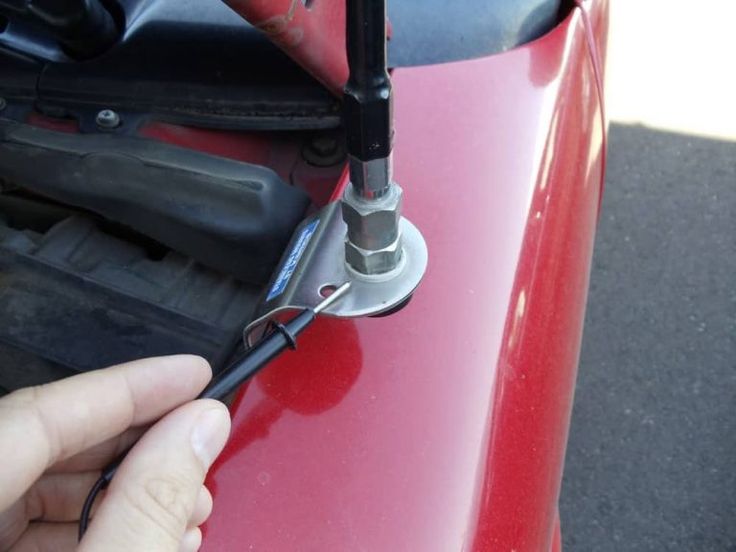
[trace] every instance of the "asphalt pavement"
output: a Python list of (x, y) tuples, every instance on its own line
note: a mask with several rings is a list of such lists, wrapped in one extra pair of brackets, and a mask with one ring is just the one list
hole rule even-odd
[(736, 551), (736, 143), (648, 129), (643, 126), (611, 125), (607, 184), (596, 244), (583, 345), (560, 505), (565, 552), (624, 551)]

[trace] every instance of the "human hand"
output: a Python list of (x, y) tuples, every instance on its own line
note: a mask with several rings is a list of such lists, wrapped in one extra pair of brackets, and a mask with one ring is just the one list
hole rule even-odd
[[(203, 483), (207, 470), (225, 445), (231, 424), (226, 407), (214, 400), (193, 400), (212, 377), (208, 364), (201, 358), (184, 355), (143, 360), (72, 377), (40, 387), (19, 390), (0, 399), (0, 550), (31, 551), (103, 550), (109, 552), (134, 550), (183, 552), (196, 551), (202, 542), (199, 527), (210, 515), (213, 500)], [(98, 498), (91, 522), (82, 542), (77, 544), (77, 525), (83, 501), (105, 465), (138, 440), (117, 471), (108, 489)]]

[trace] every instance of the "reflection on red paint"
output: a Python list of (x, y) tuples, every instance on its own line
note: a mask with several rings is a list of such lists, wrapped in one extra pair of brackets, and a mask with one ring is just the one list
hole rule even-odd
[(77, 120), (73, 119), (67, 119), (50, 117), (34, 111), (31, 111), (26, 118), (26, 124), (59, 132), (72, 133), (79, 133), (79, 124)]

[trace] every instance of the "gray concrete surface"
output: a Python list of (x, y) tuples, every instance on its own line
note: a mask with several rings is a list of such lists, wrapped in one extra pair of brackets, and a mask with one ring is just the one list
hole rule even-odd
[(607, 187), (595, 250), (585, 333), (561, 499), (564, 551), (569, 552), (618, 551), (736, 551), (736, 143), (653, 130), (640, 126), (611, 125)]

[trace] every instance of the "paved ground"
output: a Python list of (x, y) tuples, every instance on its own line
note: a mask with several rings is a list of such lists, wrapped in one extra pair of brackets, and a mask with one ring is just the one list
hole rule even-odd
[(612, 125), (607, 186), (595, 254), (585, 334), (561, 502), (565, 552), (622, 551), (736, 551), (736, 142), (711, 140), (647, 129), (642, 126)]

